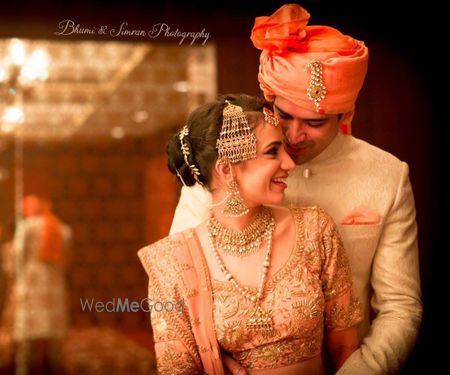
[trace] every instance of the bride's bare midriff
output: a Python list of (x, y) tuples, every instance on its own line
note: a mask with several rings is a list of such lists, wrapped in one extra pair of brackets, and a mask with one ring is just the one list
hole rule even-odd
[(325, 375), (325, 371), (321, 355), (318, 355), (309, 360), (292, 365), (280, 367), (280, 368), (269, 369), (253, 370), (249, 369), (247, 370), (248, 374), (255, 375)]

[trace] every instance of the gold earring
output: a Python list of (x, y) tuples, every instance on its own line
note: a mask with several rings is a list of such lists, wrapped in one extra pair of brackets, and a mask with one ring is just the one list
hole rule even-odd
[(241, 196), (240, 196), (236, 180), (233, 178), (229, 183), (227, 193), (228, 196), (225, 202), (225, 207), (222, 212), (225, 216), (232, 217), (239, 217), (244, 215), (248, 213), (249, 211), (248, 207), (245, 204)]

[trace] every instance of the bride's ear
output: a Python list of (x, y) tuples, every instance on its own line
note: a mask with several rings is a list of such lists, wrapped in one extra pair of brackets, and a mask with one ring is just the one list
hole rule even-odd
[(229, 163), (222, 163), (218, 161), (215, 164), (215, 169), (214, 171), (218, 179), (223, 185), (227, 185), (233, 178), (233, 174), (232, 167)]

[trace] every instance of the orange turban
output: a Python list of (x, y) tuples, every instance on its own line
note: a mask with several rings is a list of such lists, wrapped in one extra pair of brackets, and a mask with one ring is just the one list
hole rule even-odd
[(262, 50), (258, 78), (262, 90), (267, 100), (274, 100), (274, 96), (280, 96), (303, 108), (331, 114), (352, 112), (367, 71), (368, 57), (368, 50), (364, 43), (343, 34), (334, 28), (323, 26), (307, 26), (310, 15), (306, 10), (296, 4), (287, 4), (278, 9), (272, 16), (257, 17), (251, 35), (251, 39), (255, 47)]

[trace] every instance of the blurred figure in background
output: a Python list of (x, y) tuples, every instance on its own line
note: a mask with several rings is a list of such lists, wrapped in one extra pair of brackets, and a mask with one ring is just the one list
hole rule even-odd
[(0, 374), (12, 374), (13, 347), (12, 342), (12, 323), (13, 307), (11, 303), (12, 299), (11, 295), (14, 282), (13, 240), (15, 231), (15, 223), (13, 218), (1, 228), (0, 239)]
[(34, 195), (24, 197), (23, 204), (23, 221), (19, 223), (14, 239), (13, 248), (16, 275), (14, 289), (10, 304), (14, 306), (12, 329), (12, 335), (16, 345), (16, 373), (43, 374), (62, 374), (61, 357), (62, 341), (66, 334), (68, 327), (68, 316), (66, 296), (65, 268), (67, 263), (67, 251), (72, 237), (70, 228), (59, 219), (52, 211), (51, 203), (47, 200)]
[[(11, 289), (12, 278), (14, 273), (13, 270), (14, 267), (12, 257), (13, 240), (15, 231), (15, 224), (13, 219), (8, 221), (6, 225), (0, 229), (0, 317), (2, 317), (2, 313), (6, 307), (6, 303), (8, 300), (8, 296)], [(2, 326), (2, 322), (0, 319), (0, 327)]]

